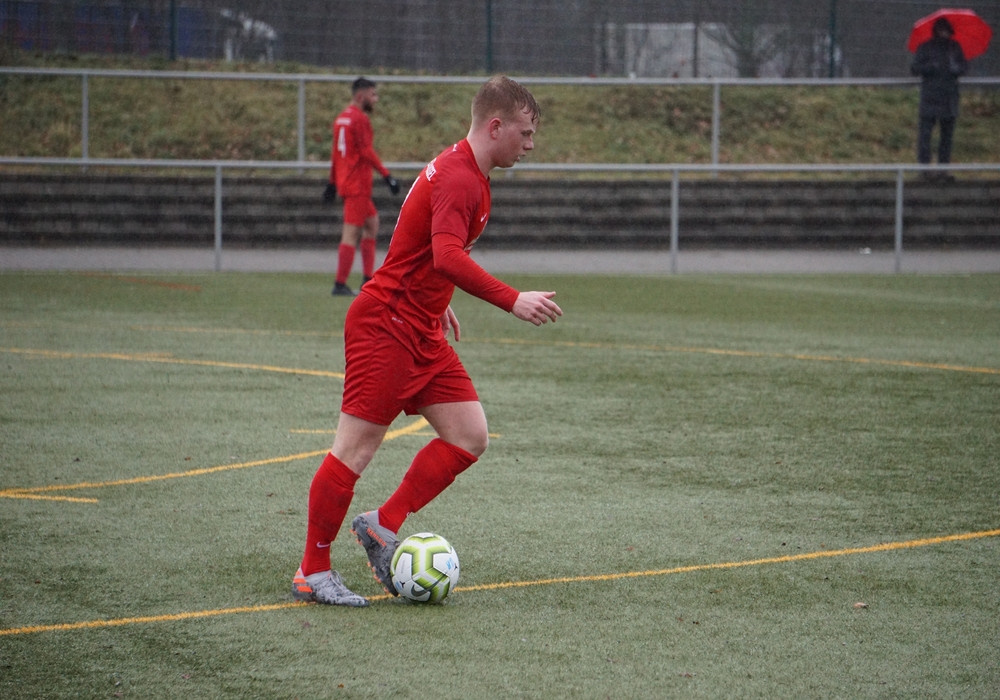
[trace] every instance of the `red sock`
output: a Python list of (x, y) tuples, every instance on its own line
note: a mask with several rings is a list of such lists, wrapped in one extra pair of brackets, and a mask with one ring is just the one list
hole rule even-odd
[(335, 279), (336, 283), (345, 284), (352, 270), (355, 254), (355, 247), (347, 244), (341, 243), (338, 249), (338, 264), (337, 273)]
[(354, 484), (360, 477), (329, 452), (314, 477), (309, 491), (306, 544), (305, 554), (302, 561), (302, 570), (304, 575), (330, 570), (330, 544), (335, 538), (344, 520), (354, 494)]
[(362, 239), (360, 243), (360, 249), (361, 255), (363, 276), (367, 279), (372, 277), (374, 273), (376, 254), (376, 239)]
[(447, 488), (460, 473), (477, 461), (475, 456), (439, 438), (435, 438), (418, 452), (398, 488), (378, 511), (380, 525), (397, 533), (408, 514), (417, 512)]

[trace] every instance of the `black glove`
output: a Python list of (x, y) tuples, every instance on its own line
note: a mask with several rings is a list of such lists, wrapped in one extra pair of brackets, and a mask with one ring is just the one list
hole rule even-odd
[(400, 187), (399, 183), (395, 178), (390, 175), (386, 175), (384, 179), (390, 190), (393, 195), (397, 195), (400, 191)]
[(336, 198), (337, 192), (335, 184), (331, 183), (328, 183), (323, 194), (323, 202), (328, 204), (333, 202)]

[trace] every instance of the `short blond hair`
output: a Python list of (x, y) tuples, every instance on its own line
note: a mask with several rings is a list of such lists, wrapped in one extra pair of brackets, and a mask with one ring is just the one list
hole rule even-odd
[(541, 113), (540, 107), (531, 93), (519, 83), (505, 76), (495, 76), (482, 85), (475, 97), (472, 104), (472, 119), (474, 124), (498, 117), (505, 119), (515, 118), (519, 113), (528, 113), (531, 117), (532, 122), (537, 124), (540, 119)]

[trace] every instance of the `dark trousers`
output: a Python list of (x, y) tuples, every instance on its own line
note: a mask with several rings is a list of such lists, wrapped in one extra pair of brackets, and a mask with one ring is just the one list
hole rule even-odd
[(938, 163), (943, 164), (950, 163), (956, 118), (941, 118), (920, 116), (919, 120), (917, 153), (918, 163), (929, 164), (931, 160), (931, 142), (933, 130), (936, 122), (940, 124), (940, 137), (938, 149)]

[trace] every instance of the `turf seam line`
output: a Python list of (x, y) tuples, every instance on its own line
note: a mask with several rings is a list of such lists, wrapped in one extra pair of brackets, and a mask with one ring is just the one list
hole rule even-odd
[[(0, 498), (47, 500), (57, 500), (74, 502), (97, 503), (99, 499), (46, 496), (40, 494), (60, 491), (103, 488), (127, 485), (144, 484), (173, 479), (193, 477), (240, 469), (283, 463), (325, 455), (330, 449), (325, 449), (265, 459), (157, 475), (152, 475), (100, 482), (83, 482), (22, 488), (0, 489)], [(430, 425), (421, 416), (405, 427), (386, 432), (385, 440), (387, 441), (406, 435), (417, 433)]]
[[(610, 581), (634, 578), (669, 575), (714, 570), (723, 570), (862, 554), (896, 551), (952, 542), (956, 542), (1000, 536), (1000, 528), (905, 541), (884, 543), (870, 546), (835, 550), (823, 550), (800, 554), (732, 562), (711, 563), (637, 572), (557, 578), (457, 587), (456, 592), (478, 592), (567, 583)], [(302, 607), (315, 604), (298, 602), (287, 602), (275, 604), (197, 611), (156, 616), (136, 617), (0, 629), (0, 636), (6, 636), (112, 627), (159, 622), (180, 621), (243, 613), (266, 612)], [(369, 597), (373, 601), (389, 599), (388, 594)]]

